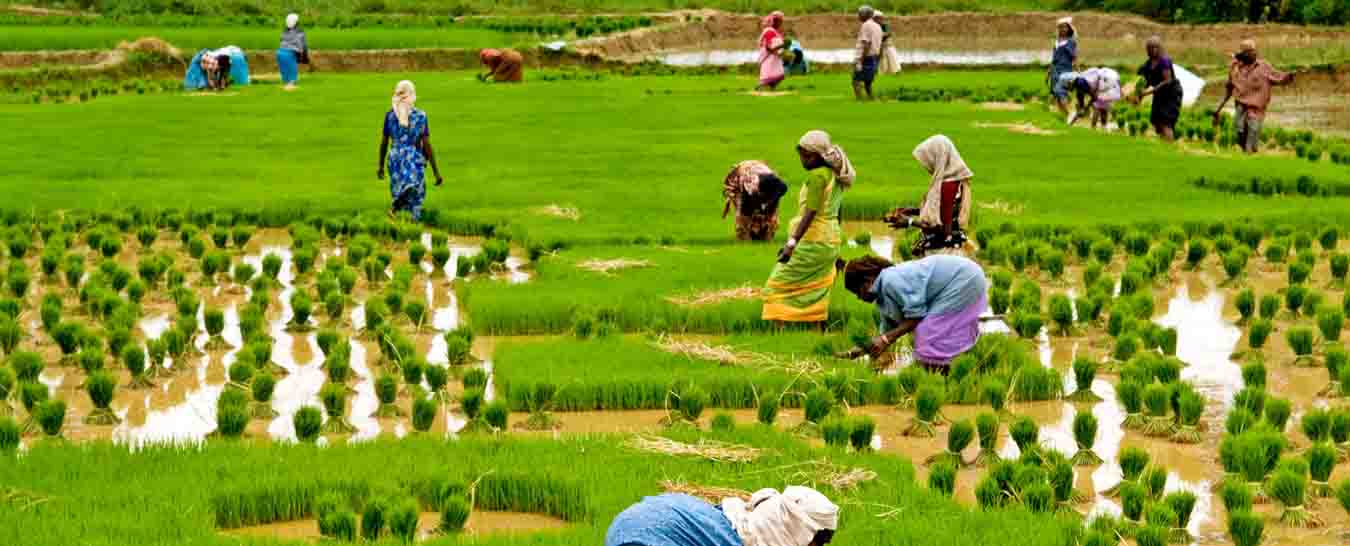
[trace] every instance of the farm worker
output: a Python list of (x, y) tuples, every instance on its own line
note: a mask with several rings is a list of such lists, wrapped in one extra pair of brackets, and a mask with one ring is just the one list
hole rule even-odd
[(1057, 35), (1054, 45), (1051, 64), (1047, 72), (1047, 78), (1056, 104), (1062, 115), (1068, 115), (1068, 85), (1072, 85), (1073, 79), (1063, 77), (1069, 73), (1073, 72), (1077, 59), (1078, 49), (1076, 31), (1071, 17), (1065, 17), (1057, 20)]
[(887, 215), (885, 219), (892, 227), (899, 229), (911, 227), (919, 228), (923, 235), (915, 244), (913, 255), (922, 257), (930, 253), (958, 252), (967, 242), (964, 230), (969, 221), (972, 201), (970, 179), (974, 176), (952, 141), (944, 135), (935, 135), (920, 143), (913, 151), (913, 156), (930, 174), (930, 183), (921, 206), (917, 208), (900, 208)]
[(831, 292), (836, 276), (835, 264), (842, 242), (839, 219), (843, 196), (857, 175), (843, 149), (832, 143), (830, 136), (821, 130), (807, 132), (799, 141), (797, 150), (802, 166), (809, 172), (799, 194), (799, 215), (791, 221), (789, 238), (778, 254), (777, 262), (770, 275), (763, 297), (762, 319), (770, 321), (820, 323), (827, 319)]
[(801, 41), (789, 35), (783, 55), (785, 64), (785, 73), (795, 75), (806, 75), (809, 71), (809, 66)]
[(1172, 60), (1166, 54), (1160, 37), (1155, 36), (1147, 39), (1146, 46), (1148, 59), (1137, 72), (1143, 78), (1148, 86), (1136, 97), (1136, 101), (1145, 96), (1153, 95), (1151, 110), (1150, 121), (1157, 135), (1165, 141), (1171, 142), (1174, 138), (1174, 129), (1180, 114), (1184, 90), (1174, 75)]
[(724, 219), (732, 209), (736, 209), (736, 236), (739, 241), (772, 241), (778, 226), (778, 205), (787, 188), (786, 184), (763, 161), (741, 161), (733, 167), (724, 180), (724, 195), (725, 203), (722, 215)]
[[(387, 157), (390, 192), (392, 200), (391, 215), (401, 211), (409, 212), (414, 220), (419, 220), (425, 193), (425, 165), (429, 160), (436, 178), (436, 186), (442, 185), (443, 179), (439, 171), (431, 145), (427, 115), (414, 107), (416, 100), (415, 88), (412, 82), (405, 80), (397, 84), (392, 100), (392, 107), (385, 117), (376, 179), (384, 180)], [(388, 152), (391, 139), (393, 143), (392, 153)]]
[(224, 90), (231, 84), (248, 85), (249, 81), (248, 65), (242, 50), (236, 46), (227, 46), (216, 50), (203, 49), (195, 55), (189, 65), (185, 78), (185, 87), (189, 89), (201, 89)]
[(987, 283), (984, 271), (976, 262), (961, 256), (936, 255), (895, 265), (883, 258), (867, 256), (848, 262), (844, 269), (845, 288), (863, 301), (875, 304), (880, 315), (879, 335), (873, 338), (865, 349), (867, 354), (878, 356), (906, 334), (914, 333), (914, 358), (924, 368), (944, 374), (951, 361), (974, 346), (979, 334), (979, 317), (987, 308), (986, 297)]
[(287, 90), (293, 89), (298, 79), (298, 64), (309, 64), (309, 54), (305, 32), (298, 26), (299, 16), (293, 12), (287, 16), (285, 23), (286, 27), (281, 36), (280, 45), (277, 51), (277, 60), (282, 82)]
[(611, 524), (606, 534), (604, 546), (824, 546), (831, 541), (837, 528), (839, 508), (821, 493), (806, 487), (790, 486), (780, 493), (773, 489), (762, 489), (751, 495), (748, 503), (740, 498), (724, 498), (719, 507), (692, 496), (681, 494), (666, 494), (647, 497), (620, 513)]
[(898, 53), (892, 44), (892, 36), (890, 27), (881, 11), (875, 11), (873, 18), (881, 28), (883, 33), (881, 52), (878, 69), (879, 73), (884, 74), (895, 74), (901, 71), (901, 67)]
[(1271, 100), (1272, 88), (1276, 85), (1286, 85), (1294, 82), (1295, 74), (1276, 71), (1267, 61), (1258, 57), (1256, 45), (1253, 40), (1244, 40), (1230, 65), (1225, 97), (1215, 110), (1214, 119), (1216, 126), (1220, 123), (1222, 111), (1230, 98), (1234, 98), (1237, 141), (1244, 151), (1249, 154), (1257, 152), (1260, 141), (1260, 135), (1266, 110)]
[(762, 19), (761, 23), (763, 29), (758, 42), (759, 56), (759, 81), (757, 89), (762, 90), (773, 90), (785, 77), (785, 70), (781, 56), (786, 44), (782, 31), (784, 15), (781, 11), (774, 11)]
[(511, 49), (485, 49), (479, 52), (481, 63), (488, 69), (487, 73), (478, 76), (479, 80), (486, 82), (490, 80), (497, 83), (518, 83), (523, 81), (523, 56), (518, 52)]
[(878, 70), (884, 35), (882, 28), (874, 19), (875, 11), (872, 7), (865, 5), (858, 9), (857, 15), (861, 25), (855, 48), (853, 86), (857, 100), (873, 100), (872, 85)]
[(1087, 109), (1086, 101), (1091, 98), (1092, 118), (1092, 128), (1106, 127), (1110, 116), (1110, 111), (1115, 102), (1122, 98), (1119, 74), (1113, 69), (1102, 67), (1088, 69), (1080, 74), (1074, 83), (1074, 88), (1076, 92), (1079, 112)]

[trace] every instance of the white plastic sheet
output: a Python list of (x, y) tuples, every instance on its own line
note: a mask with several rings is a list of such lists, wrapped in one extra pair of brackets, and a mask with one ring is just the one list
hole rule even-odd
[(1183, 88), (1183, 107), (1191, 107), (1199, 98), (1207, 82), (1182, 66), (1173, 64), (1174, 75)]

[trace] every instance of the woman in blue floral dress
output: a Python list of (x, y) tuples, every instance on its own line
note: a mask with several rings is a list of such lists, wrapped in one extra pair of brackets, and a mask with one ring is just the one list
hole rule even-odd
[[(427, 115), (414, 107), (416, 96), (415, 88), (411, 81), (404, 80), (397, 84), (392, 100), (392, 107), (385, 117), (377, 178), (383, 180), (387, 164), (392, 202), (391, 215), (403, 211), (409, 212), (414, 220), (419, 220), (425, 195), (425, 163), (430, 162), (438, 187), (443, 183), (431, 146)], [(389, 149), (391, 139), (393, 143), (392, 154)]]

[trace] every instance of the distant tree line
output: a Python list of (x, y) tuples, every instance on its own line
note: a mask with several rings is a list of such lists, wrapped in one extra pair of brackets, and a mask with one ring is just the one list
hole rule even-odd
[(1350, 23), (1350, 0), (1065, 0), (1065, 8), (1072, 9), (1133, 12), (1166, 22), (1189, 23), (1242, 22), (1255, 23), (1275, 22), (1299, 24), (1342, 25)]

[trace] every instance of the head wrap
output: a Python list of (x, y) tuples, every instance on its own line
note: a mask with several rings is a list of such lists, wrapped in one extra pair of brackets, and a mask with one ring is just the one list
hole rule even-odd
[(745, 546), (808, 546), (820, 530), (837, 530), (839, 508), (820, 493), (807, 487), (794, 486), (786, 488), (781, 494), (772, 489), (763, 489), (753, 494), (749, 504), (737, 498), (729, 498), (722, 501), (723, 512), (732, 523)]
[(482, 64), (487, 65), (496, 60), (502, 57), (502, 52), (496, 49), (484, 49), (480, 51), (480, 60)]
[(864, 5), (857, 9), (858, 16), (865, 21), (870, 19), (875, 15), (875, 10), (869, 5)]
[(884, 270), (894, 265), (891, 261), (877, 256), (869, 255), (849, 261), (844, 267), (844, 287), (851, 292), (860, 293), (863, 287), (863, 283), (879, 274)]
[(299, 19), (298, 14), (292, 13), (286, 16), (286, 28), (291, 29), (296, 27)]
[(856, 179), (856, 173), (843, 149), (833, 144), (828, 133), (818, 130), (814, 130), (806, 133), (799, 141), (798, 146), (804, 150), (820, 155), (833, 171), (838, 182), (847, 188)]
[(930, 186), (921, 207), (918, 222), (922, 227), (934, 227), (942, 225), (940, 213), (942, 183), (949, 181), (961, 181), (962, 205), (958, 215), (959, 224), (964, 226), (968, 225), (971, 202), (969, 180), (973, 174), (950, 139), (943, 135), (935, 135), (920, 143), (913, 151), (914, 158), (920, 162), (931, 175)]
[(776, 28), (782, 24), (785, 14), (781, 11), (774, 11), (761, 19), (761, 28)]
[(751, 160), (735, 164), (724, 180), (724, 204), (723, 219), (733, 209), (739, 207), (739, 200), (742, 195), (754, 195), (758, 193), (761, 175), (775, 175), (774, 171), (762, 161)]
[(1069, 28), (1069, 37), (1076, 37), (1076, 29), (1073, 23), (1073, 17), (1064, 17), (1057, 20), (1057, 25), (1067, 25)]
[(881, 11), (880, 10), (876, 10), (871, 18), (875, 20), (879, 20), (883, 19), (885, 14)]
[(416, 101), (416, 93), (414, 84), (410, 81), (404, 80), (397, 84), (392, 100), (392, 107), (401, 126), (408, 127), (409, 123), (410, 115)]
[(1248, 53), (1255, 54), (1257, 50), (1256, 43), (1253, 39), (1245, 39), (1240, 44), (1239, 52), (1244, 53)]

